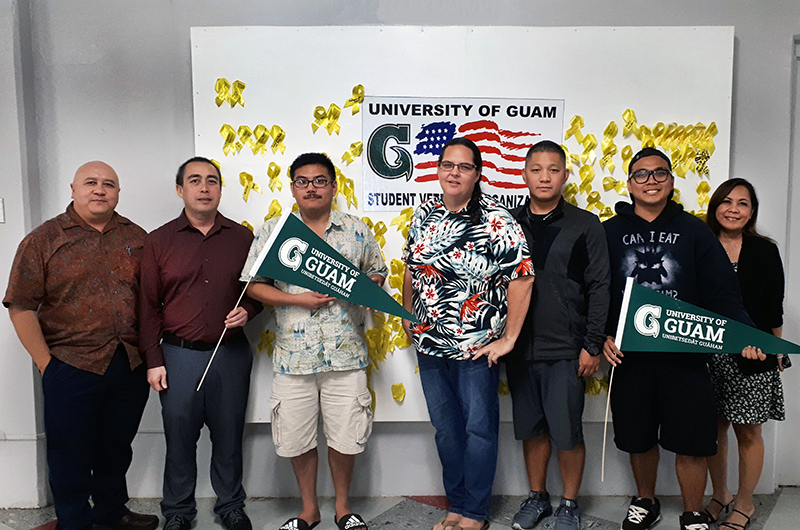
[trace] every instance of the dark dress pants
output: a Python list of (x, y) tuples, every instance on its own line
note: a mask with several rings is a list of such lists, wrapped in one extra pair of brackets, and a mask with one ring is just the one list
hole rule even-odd
[[(126, 483), (126, 474), (132, 459), (131, 444), (137, 432), (149, 394), (144, 364), (132, 371), (124, 347), (120, 344), (105, 374), (100, 375), (76, 368), (53, 358), (48, 365), (42, 377), (44, 400), (44, 414), (50, 487), (52, 491), (59, 530), (91, 529), (92, 523), (109, 524), (115, 522), (128, 512), (125, 503), (129, 500)], [(88, 503), (91, 496), (93, 507)]]
[(242, 440), (252, 365), (252, 354), (246, 339), (242, 335), (241, 340), (220, 347), (200, 391), (195, 391), (213, 352), (192, 350), (162, 343), (168, 388), (160, 393), (167, 448), (163, 490), (162, 512), (164, 516), (179, 515), (191, 521), (196, 515), (195, 493), (197, 470), (196, 446), (204, 423), (209, 427), (212, 448), (210, 477), (212, 486), (218, 498), (213, 511), (221, 516), (237, 508), (243, 508), (246, 496), (242, 483), (243, 469)]

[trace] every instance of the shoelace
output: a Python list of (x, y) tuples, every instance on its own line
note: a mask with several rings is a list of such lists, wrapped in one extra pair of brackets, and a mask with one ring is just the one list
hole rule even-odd
[(541, 500), (539, 497), (529, 497), (522, 502), (520, 506), (520, 511), (524, 513), (531, 513), (538, 512), (539, 510), (535, 503)]
[[(631, 505), (628, 510), (627, 519), (628, 519), (637, 524), (640, 524), (645, 518), (649, 514), (649, 510), (637, 506)], [(705, 530), (701, 528), (702, 529), (691, 529), (694, 530)], [(686, 528), (689, 530), (689, 527)]]
[(574, 512), (574, 508), (570, 506), (564, 506), (562, 505), (557, 508), (555, 515), (557, 518), (562, 517), (571, 519), (578, 519)]

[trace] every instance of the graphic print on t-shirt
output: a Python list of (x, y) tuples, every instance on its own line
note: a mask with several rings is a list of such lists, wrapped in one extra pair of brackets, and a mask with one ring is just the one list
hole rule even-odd
[(673, 256), (673, 247), (681, 234), (671, 232), (650, 231), (643, 233), (626, 234), (622, 239), (623, 243), (626, 247), (625, 256), (621, 263), (622, 271), (625, 276), (634, 278), (637, 283), (672, 297), (678, 297), (676, 278), (680, 270), (680, 264)]

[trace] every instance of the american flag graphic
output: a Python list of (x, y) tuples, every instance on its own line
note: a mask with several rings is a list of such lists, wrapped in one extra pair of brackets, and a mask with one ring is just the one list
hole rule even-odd
[(425, 182), (437, 180), (437, 162), (442, 149), (446, 143), (457, 135), (468, 138), (475, 142), (482, 154), (483, 164), (482, 181), (491, 187), (504, 190), (526, 189), (526, 185), (522, 181), (521, 173), (527, 151), (538, 139), (542, 133), (501, 129), (494, 120), (477, 120), (458, 125), (448, 121), (433, 122), (422, 126), (422, 130), (416, 135), (417, 143), (414, 150), (415, 171), (414, 182)]

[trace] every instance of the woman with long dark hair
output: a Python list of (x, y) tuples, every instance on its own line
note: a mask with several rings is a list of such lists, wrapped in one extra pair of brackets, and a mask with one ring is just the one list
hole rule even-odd
[[(718, 408), (718, 453), (707, 460), (713, 486), (712, 498), (705, 510), (712, 522), (731, 512), (719, 527), (731, 530), (743, 530), (755, 511), (752, 497), (763, 467), (764, 449), (762, 426), (768, 419), (783, 420), (785, 416), (783, 394), (780, 376), (783, 360), (774, 355), (763, 356), (764, 360), (750, 359), (721, 353), (713, 355), (710, 366)], [(782, 329), (784, 286), (784, 273), (778, 248), (772, 241), (758, 234), (755, 228), (759, 204), (753, 185), (745, 179), (733, 178), (720, 185), (710, 199), (706, 223), (718, 237), (737, 273), (745, 307), (758, 329), (780, 337)], [(731, 424), (736, 435), (739, 457), (739, 485), (736, 497), (727, 489), (728, 433)]]
[(468, 138), (456, 138), (447, 143), (440, 153), (437, 170), (443, 197), (426, 201), (415, 210), (404, 252), (406, 266), (403, 296), (404, 306), (420, 320), (419, 324), (403, 323), (417, 351), (420, 376), (429, 414), (436, 432), (435, 439), (443, 471), (443, 482), (450, 505), (447, 515), (433, 529), (475, 530), (488, 528), (489, 505), (497, 458), (499, 419), (498, 385), (499, 373), (498, 359), (511, 351), (522, 326), (529, 303), (533, 278), (533, 271), (524, 234), (509, 212), (480, 192), (482, 160), (478, 147)]

